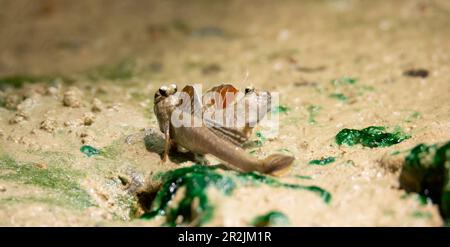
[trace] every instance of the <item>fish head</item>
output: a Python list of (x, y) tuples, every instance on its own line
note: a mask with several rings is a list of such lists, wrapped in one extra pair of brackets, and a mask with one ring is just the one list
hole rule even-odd
[(154, 100), (154, 111), (158, 121), (161, 131), (164, 132), (170, 124), (171, 115), (175, 108), (180, 104), (180, 100), (177, 94), (177, 86), (174, 84), (167, 86), (163, 86), (158, 89), (155, 93)]
[(157, 90), (155, 94), (154, 99), (155, 104), (157, 104), (162, 101), (167, 99), (174, 95), (177, 91), (177, 86), (174, 84), (170, 84), (169, 86), (163, 85), (165, 86), (162, 86)]

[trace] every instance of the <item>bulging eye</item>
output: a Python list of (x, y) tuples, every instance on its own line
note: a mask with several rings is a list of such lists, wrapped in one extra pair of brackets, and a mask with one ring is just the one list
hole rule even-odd
[(253, 88), (255, 87), (249, 86), (245, 88), (245, 94), (250, 94), (248, 93), (254, 92), (255, 89)]
[(164, 87), (159, 88), (159, 92), (161, 95), (162, 96), (166, 97), (168, 96), (167, 91), (168, 93), (168, 88), (166, 86), (162, 86)]
[(171, 84), (170, 86), (172, 89), (174, 94), (175, 93), (177, 92), (177, 88), (176, 84)]

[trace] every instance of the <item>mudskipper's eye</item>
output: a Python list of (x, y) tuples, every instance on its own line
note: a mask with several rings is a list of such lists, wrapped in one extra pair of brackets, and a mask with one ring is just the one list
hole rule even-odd
[(245, 88), (245, 94), (247, 94), (252, 92), (256, 89), (253, 88), (255, 87), (249, 86)]
[(177, 92), (177, 86), (175, 84), (171, 84), (170, 86), (172, 89), (174, 94), (175, 93)]
[(159, 90), (159, 94), (160, 92), (161, 96), (167, 97), (168, 96), (167, 91), (168, 93), (168, 88), (165, 86), (161, 87)]

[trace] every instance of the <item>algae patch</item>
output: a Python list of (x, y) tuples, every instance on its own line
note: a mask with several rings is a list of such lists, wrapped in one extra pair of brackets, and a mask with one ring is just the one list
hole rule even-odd
[(349, 98), (342, 93), (333, 93), (329, 95), (331, 96), (330, 97), (341, 101), (346, 102), (348, 99)]
[(90, 80), (95, 81), (106, 79), (115, 81), (131, 79), (135, 73), (135, 61), (128, 59), (126, 59), (121, 61), (116, 64), (107, 65), (103, 65), (88, 71), (87, 76)]
[[(162, 215), (166, 217), (166, 225), (170, 226), (174, 226), (182, 224), (188, 224), (196, 226), (202, 225), (211, 219), (213, 215), (214, 208), (207, 195), (207, 187), (213, 187), (225, 194), (230, 194), (235, 187), (235, 182), (230, 178), (215, 171), (218, 168), (213, 168), (197, 165), (193, 165), (195, 166), (176, 169), (168, 172), (162, 175), (163, 184), (152, 203), (150, 212), (144, 214), (141, 218), (151, 218), (158, 215)], [(169, 204), (175, 196), (176, 192), (182, 187), (185, 187), (184, 197), (182, 198), (177, 207), (171, 207)], [(192, 208), (194, 203), (198, 206), (194, 209)], [(181, 218), (181, 222), (176, 220)]]
[(281, 113), (287, 114), (290, 110), (291, 109), (287, 107), (282, 105), (278, 105), (278, 106), (272, 109), (272, 113), (278, 114)]
[(331, 80), (331, 82), (334, 86), (351, 85), (356, 84), (358, 80), (356, 78), (348, 77), (342, 77), (340, 78)]
[(387, 132), (385, 127), (379, 126), (371, 126), (360, 130), (354, 129), (343, 129), (336, 135), (335, 140), (338, 145), (342, 145), (344, 144), (350, 146), (360, 144), (363, 146), (372, 148), (377, 147), (387, 147), (392, 145), (397, 144), (405, 140), (410, 138), (411, 136), (406, 134), (398, 128), (392, 132)]
[(88, 157), (89, 157), (100, 154), (100, 151), (97, 149), (91, 146), (87, 145), (83, 145), (80, 149), (80, 151), (86, 155)]
[(289, 220), (287, 216), (281, 212), (277, 211), (271, 211), (267, 213), (256, 217), (251, 221), (251, 225), (257, 227), (279, 226), (285, 226), (289, 225)]
[(309, 115), (308, 119), (308, 123), (311, 124), (315, 124), (317, 123), (316, 119), (315, 119), (319, 112), (320, 112), (321, 108), (320, 106), (314, 105), (311, 105), (307, 106), (307, 111)]
[(236, 176), (242, 183), (247, 184), (252, 183), (253, 185), (258, 184), (265, 184), (274, 187), (279, 187), (293, 189), (307, 190), (316, 194), (326, 203), (329, 203), (331, 200), (331, 194), (327, 191), (319, 187), (315, 186), (308, 186), (296, 184), (283, 183), (276, 179), (275, 178), (263, 175), (256, 172), (249, 172), (245, 173), (238, 173)]
[(420, 144), (414, 147), (406, 157), (400, 176), (400, 185), (407, 191), (421, 193), (419, 194), (430, 198), (432, 202), (438, 204), (443, 217), (448, 220), (450, 217), (450, 183), (449, 179), (450, 171), (450, 141), (442, 145), (434, 144), (432, 145)]
[[(246, 148), (257, 148), (262, 146), (267, 140), (267, 139), (260, 130), (255, 133), (256, 137), (256, 140), (254, 140), (245, 144), (244, 144)], [(251, 154), (252, 152), (252, 151), (250, 152)], [(255, 150), (254, 150), (253, 151), (257, 151)]]
[(7, 180), (35, 186), (50, 190), (50, 191), (59, 195), (49, 199), (67, 207), (86, 208), (94, 205), (88, 193), (75, 181), (74, 177), (80, 177), (83, 175), (74, 171), (57, 167), (51, 166), (44, 168), (38, 166), (30, 163), (19, 163), (7, 156), (2, 156), (0, 159), (0, 169), (6, 171), (11, 171), (7, 173), (0, 175), (0, 180)]
[(117, 142), (113, 142), (112, 144), (105, 147), (101, 149), (98, 149), (88, 145), (83, 145), (80, 149), (80, 151), (88, 157), (90, 157), (98, 155), (102, 156), (106, 158), (115, 159), (119, 155), (120, 151), (120, 149)]
[[(164, 225), (171, 226), (185, 225), (196, 226), (202, 225), (210, 220), (214, 213), (214, 206), (210, 201), (207, 193), (210, 188), (216, 189), (223, 195), (231, 195), (234, 190), (238, 185), (249, 186), (254, 186), (264, 184), (274, 187), (280, 187), (290, 189), (297, 189), (310, 191), (320, 196), (325, 203), (329, 203), (331, 199), (331, 194), (322, 188), (315, 186), (308, 186), (283, 183), (274, 178), (253, 172), (243, 173), (232, 171), (225, 171), (216, 166), (212, 167), (208, 166), (192, 165), (194, 166), (177, 169), (155, 176), (163, 182), (155, 196), (147, 213), (141, 216), (144, 219), (150, 219), (157, 216), (165, 216), (165, 221)], [(183, 194), (181, 198), (176, 195), (180, 190)]]
[(405, 122), (411, 123), (412, 122), (416, 120), (421, 118), (421, 116), (420, 112), (415, 111), (411, 113), (405, 120)]
[(1, 89), (8, 86), (16, 88), (19, 88), (28, 83), (44, 83), (48, 84), (56, 82), (57, 80), (61, 80), (64, 82), (68, 83), (72, 82), (72, 79), (64, 77), (41, 75), (16, 74), (18, 75), (13, 75), (5, 77), (0, 78), (0, 89)]
[(312, 160), (307, 164), (314, 165), (318, 165), (322, 166), (327, 165), (336, 161), (336, 158), (334, 157), (328, 157), (320, 159)]

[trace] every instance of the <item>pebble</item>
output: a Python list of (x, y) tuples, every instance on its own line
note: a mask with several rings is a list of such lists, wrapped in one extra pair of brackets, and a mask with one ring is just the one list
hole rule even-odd
[(67, 91), (64, 94), (63, 101), (63, 105), (68, 107), (77, 108), (81, 106), (80, 95), (76, 90), (72, 89)]
[(4, 102), (5, 108), (6, 108), (10, 110), (15, 110), (20, 101), (20, 99), (18, 95), (14, 94), (10, 94), (5, 97)]
[(1, 185), (0, 186), (0, 192), (5, 192), (6, 191), (6, 187)]
[(22, 111), (18, 111), (20, 112), (17, 112), (13, 118), (9, 120), (9, 123), (12, 124), (16, 124), (29, 120), (29, 115)]
[(44, 130), (50, 133), (52, 133), (56, 128), (57, 124), (56, 120), (55, 120), (51, 118), (48, 118), (43, 121), (42, 121), (40, 125), (40, 129)]
[(97, 98), (94, 98), (92, 102), (92, 106), (91, 110), (94, 112), (101, 112), (103, 108), (103, 104), (102, 101)]
[(51, 86), (52, 87), (48, 87), (47, 90), (46, 94), (50, 96), (58, 96), (59, 92), (59, 88)]
[(36, 163), (33, 165), (40, 169), (48, 169), (48, 165), (44, 163)]
[(94, 142), (94, 134), (91, 132), (93, 131), (85, 130), (84, 131), (78, 134), (81, 139), (81, 143), (84, 144), (90, 143)]
[(93, 124), (94, 122), (95, 117), (93, 113), (89, 112), (87, 113), (85, 113), (83, 117), (83, 121), (84, 125), (89, 126)]
[(420, 68), (418, 69), (410, 69), (403, 72), (404, 77), (405, 76), (414, 77), (419, 77), (424, 78), (428, 77), (429, 73), (429, 71), (425, 69)]
[(78, 127), (84, 124), (82, 120), (83, 119), (78, 119), (74, 120), (69, 120), (64, 122), (64, 126), (67, 127), (73, 128)]
[(33, 107), (37, 105), (37, 103), (36, 99), (32, 98), (27, 98), (19, 104), (17, 106), (17, 110), (21, 111), (23, 112), (28, 111), (33, 108)]

